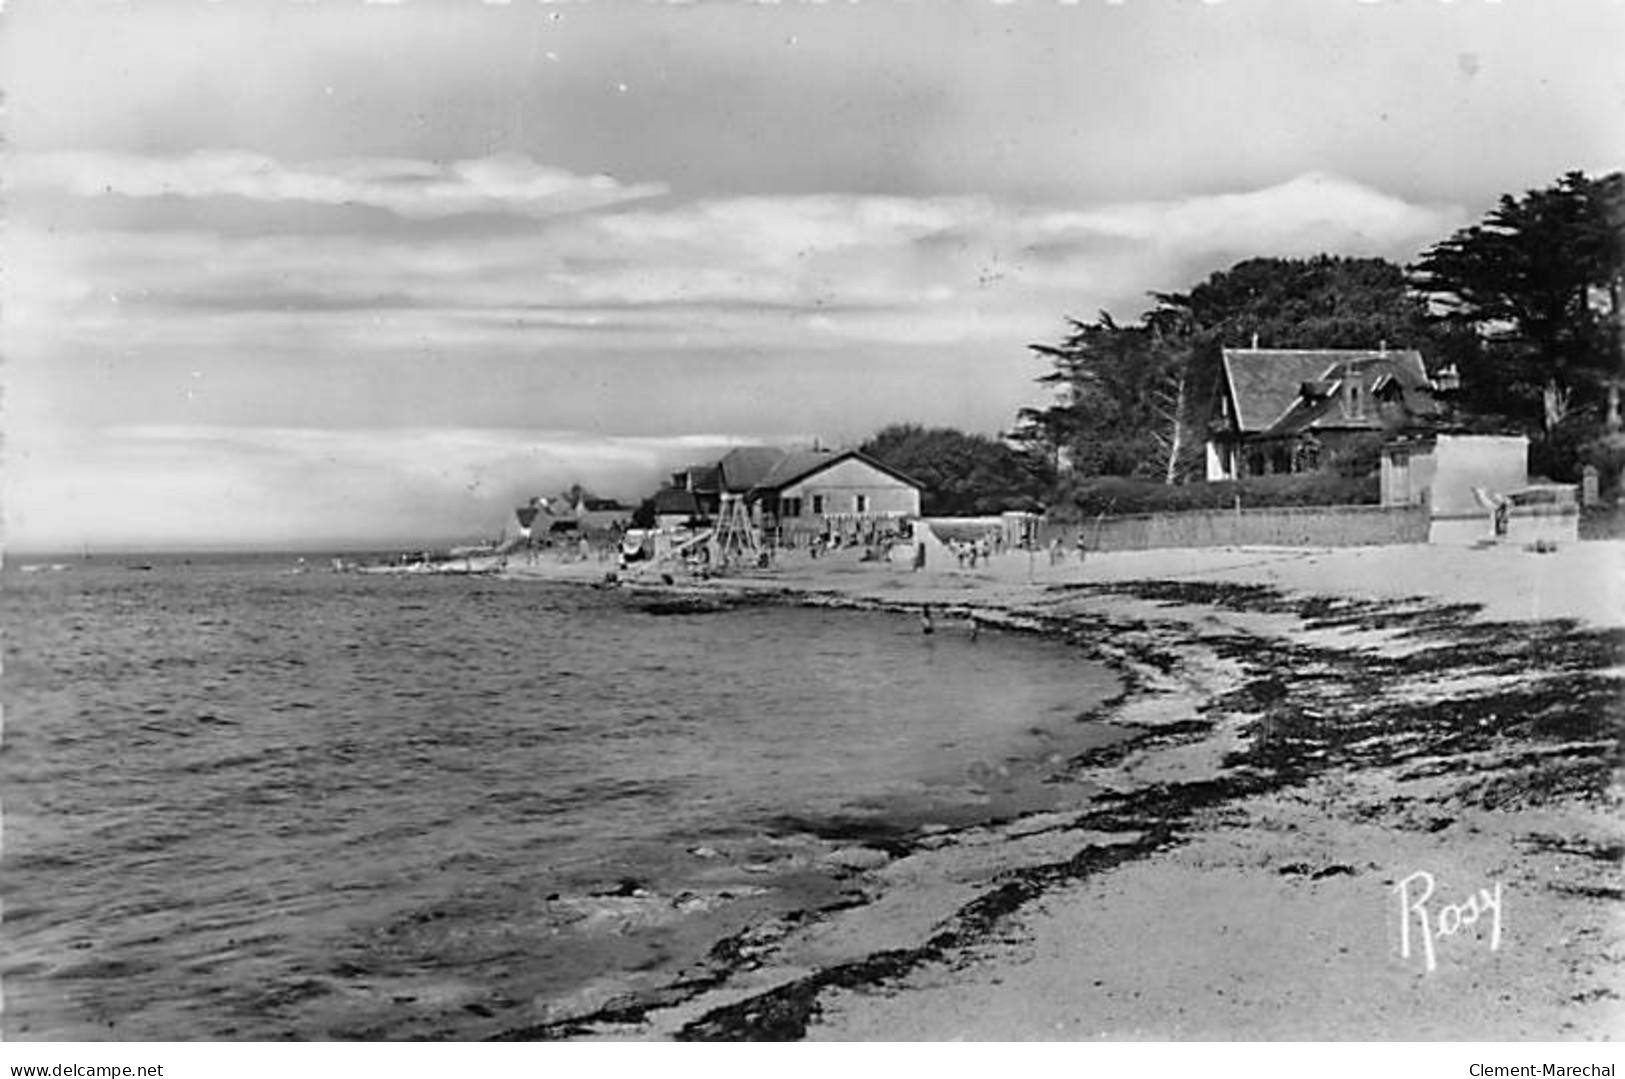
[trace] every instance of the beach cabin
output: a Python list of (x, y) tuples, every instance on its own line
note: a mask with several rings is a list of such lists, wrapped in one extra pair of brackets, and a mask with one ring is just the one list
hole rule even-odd
[(809, 450), (786, 453), (756, 484), (748, 496), (757, 521), (770, 541), (798, 547), (816, 537), (826, 537), (843, 544), (872, 544), (905, 531), (905, 523), (920, 516), (922, 486), (918, 481), (858, 451)]
[(709, 526), (718, 520), (724, 500), (738, 499), (745, 507), (752, 526), (765, 541), (800, 546), (815, 537), (829, 537), (843, 543), (869, 543), (904, 530), (902, 522), (919, 517), (922, 488), (921, 483), (856, 450), (834, 451), (823, 449), (792, 451), (770, 446), (750, 445), (733, 448), (714, 463), (691, 466), (673, 473), (670, 484), (655, 494), (657, 524), (664, 529), (697, 523)]

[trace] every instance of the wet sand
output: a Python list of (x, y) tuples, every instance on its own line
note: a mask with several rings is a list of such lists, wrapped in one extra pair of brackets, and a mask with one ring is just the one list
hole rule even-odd
[[(1067, 810), (1014, 811), (1005, 819), (820, 837), (841, 842), (842, 901), (753, 922), (712, 945), (706, 960), (657, 987), (612, 984), (501, 1036), (722, 1039), (1605, 1039), (1625, 1029), (1624, 830), (1620, 773), (1624, 543), (1584, 543), (1543, 555), (1510, 548), (1235, 549), (1092, 555), (1083, 563), (1009, 554), (974, 572), (859, 563), (854, 551), (721, 582), (678, 582), (682, 594), (730, 598), (764, 593), (812, 603), (937, 610), (937, 633), (969, 632), (973, 621), (1065, 637), (1123, 671), (1132, 689), (1093, 717), (1132, 735), (1077, 755), (1053, 776), (1091, 794)], [(542, 563), (510, 574), (553, 577), (565, 568)], [(601, 566), (576, 563), (575, 580), (602, 579)]]

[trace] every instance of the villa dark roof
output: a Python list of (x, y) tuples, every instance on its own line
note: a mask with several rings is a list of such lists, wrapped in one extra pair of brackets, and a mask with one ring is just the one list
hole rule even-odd
[(1358, 389), (1364, 400), (1373, 400), (1378, 393), (1396, 395), (1410, 415), (1431, 415), (1435, 408), (1426, 371), (1418, 351), (1320, 350), (1228, 350), (1223, 350), (1223, 372), (1235, 409), (1238, 434), (1284, 434), (1315, 428), (1381, 427), (1376, 408), (1359, 408), (1352, 414), (1345, 412), (1344, 389)]

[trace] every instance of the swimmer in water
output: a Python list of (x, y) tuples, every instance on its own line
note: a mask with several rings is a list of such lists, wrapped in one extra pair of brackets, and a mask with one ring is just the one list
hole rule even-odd
[(928, 635), (934, 633), (934, 626), (930, 607), (929, 604), (922, 606), (920, 618), (922, 633)]

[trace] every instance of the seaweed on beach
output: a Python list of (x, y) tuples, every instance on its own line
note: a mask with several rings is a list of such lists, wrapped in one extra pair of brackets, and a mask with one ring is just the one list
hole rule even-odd
[[(1406, 641), (1406, 649), (1339, 648), (1283, 637), (1221, 632), (1185, 633), (1100, 617), (1026, 616), (1023, 628), (1072, 641), (1132, 676), (1136, 666), (1177, 677), (1191, 647), (1205, 649), (1243, 671), (1239, 684), (1204, 703), (1197, 716), (1139, 732), (1133, 738), (1081, 754), (1067, 764), (1072, 769), (1105, 767), (1156, 746), (1199, 740), (1222, 721), (1240, 721), (1244, 741), (1211, 777), (1100, 793), (1066, 828), (1098, 837), (1066, 859), (1009, 869), (917, 947), (882, 951), (791, 979), (778, 987), (708, 1011), (677, 1031), (680, 1040), (784, 1040), (800, 1038), (819, 1016), (826, 991), (883, 989), (929, 963), (946, 962), (996, 931), (1013, 914), (1048, 892), (1180, 844), (1214, 810), (1306, 783), (1335, 769), (1401, 769), (1398, 779), (1431, 781), (1426, 791), (1342, 810), (1352, 819), (1380, 819), (1396, 827), (1435, 831), (1451, 826), (1462, 807), (1507, 808), (1555, 800), (1595, 800), (1605, 795), (1622, 760), (1621, 681), (1613, 674), (1625, 652), (1625, 631), (1590, 629), (1568, 621), (1504, 623), (1474, 621), (1476, 606), (1291, 597), (1266, 587), (1181, 581), (1144, 581), (1051, 589), (1292, 617), (1306, 630), (1345, 629), (1388, 634)], [(705, 976), (674, 984), (663, 993), (517, 1036), (572, 1036), (606, 1023), (638, 1022), (662, 1002), (693, 998), (756, 960), (744, 936), (718, 943)], [(780, 826), (904, 856), (921, 843), (916, 830), (867, 819), (786, 820)], [(1625, 850), (1536, 835), (1524, 842), (1617, 864)], [(1349, 866), (1303, 867), (1317, 877), (1353, 871)], [(1617, 899), (1617, 889), (1585, 886), (1587, 898)], [(1145, 681), (1136, 678), (1128, 693), (1142, 693)]]
[[(900, 976), (899, 969), (942, 958), (941, 950), (968, 942), (1047, 889), (1177, 842), (1198, 812), (1303, 783), (1334, 767), (1381, 767), (1432, 755), (1456, 759), (1503, 744), (1561, 744), (1534, 769), (1520, 768), (1516, 753), (1480, 766), (1492, 777), (1454, 792), (1459, 801), (1493, 807), (1517, 792), (1524, 798), (1595, 795), (1604, 790), (1619, 749), (1619, 682), (1595, 672), (1614, 663), (1622, 648), (1620, 632), (1584, 630), (1569, 622), (1508, 625), (1477, 623), (1464, 632), (1460, 619), (1474, 607), (1384, 612), (1379, 604), (1289, 601), (1265, 588), (1201, 586), (1193, 598), (1186, 587), (1147, 589), (1158, 597), (1254, 611), (1261, 607), (1325, 625), (1337, 624), (1470, 639), (1394, 658), (1237, 635), (1201, 642), (1241, 662), (1251, 675), (1209, 711), (1258, 713), (1247, 747), (1231, 757), (1219, 777), (1100, 795), (1072, 826), (1079, 831), (1141, 834), (1127, 844), (1087, 847), (1073, 860), (1015, 870), (999, 887), (958, 912), (954, 926), (911, 953), (886, 953), (884, 962), (857, 961), (811, 975), (771, 992), (710, 1013), (683, 1029), (681, 1038), (798, 1038), (818, 1012), (817, 996), (824, 988), (877, 986)], [(1401, 678), (1479, 668), (1487, 660), (1508, 659), (1513, 673), (1542, 675), (1507, 688), (1426, 703), (1405, 700), (1390, 691)], [(1417, 826), (1434, 830), (1450, 818), (1426, 817)], [(1194, 720), (1169, 738), (1212, 725)]]

